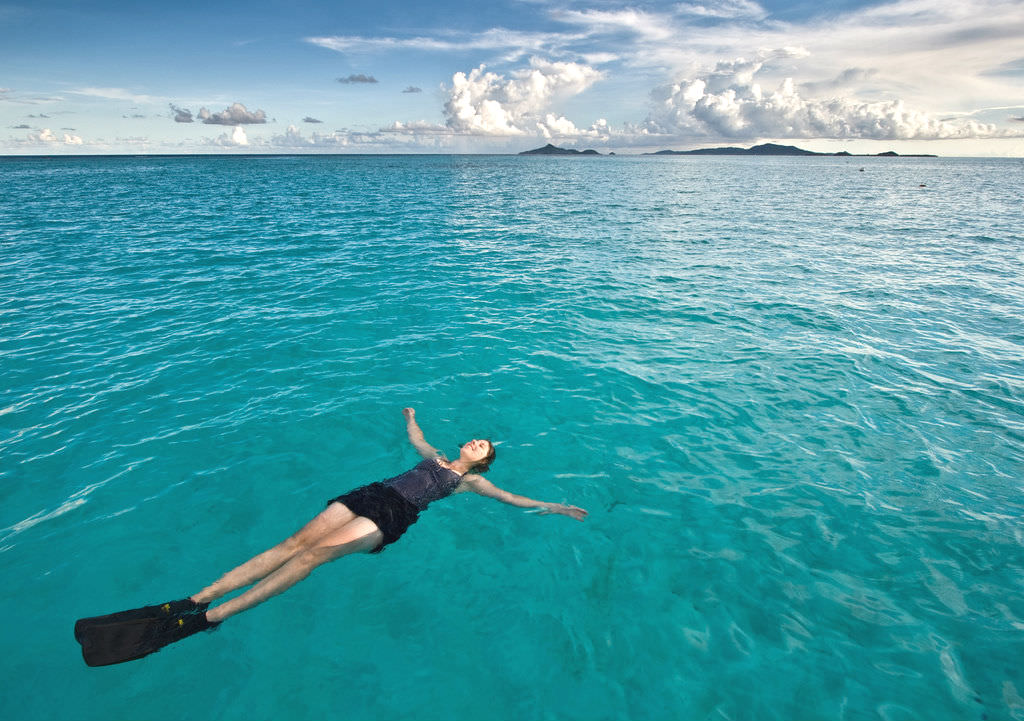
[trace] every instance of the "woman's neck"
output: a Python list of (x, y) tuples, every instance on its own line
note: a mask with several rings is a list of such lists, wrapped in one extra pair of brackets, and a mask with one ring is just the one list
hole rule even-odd
[(465, 475), (470, 469), (470, 463), (459, 458), (454, 461), (449, 461), (444, 464), (446, 467), (460, 475)]

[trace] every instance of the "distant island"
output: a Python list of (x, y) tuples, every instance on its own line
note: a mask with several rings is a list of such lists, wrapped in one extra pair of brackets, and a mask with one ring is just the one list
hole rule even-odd
[[(875, 154), (854, 154), (844, 151), (833, 153), (823, 153), (811, 151), (792, 146), (771, 143), (767, 143), (748, 148), (734, 147), (721, 147), (679, 151), (673, 150), (663, 150), (651, 153), (642, 153), (648, 156), (683, 155), (773, 156), (809, 156), (844, 157), (939, 157), (931, 154), (915, 154), (901, 155), (893, 151), (888, 151)], [(542, 147), (517, 153), (520, 155), (577, 155), (598, 156), (603, 155), (594, 149), (582, 150), (557, 147), (550, 143)]]
[(683, 151), (663, 150), (652, 153), (646, 153), (642, 155), (746, 155), (769, 156), (815, 156), (848, 157), (938, 157), (935, 155), (920, 154), (906, 155), (901, 155), (893, 151), (888, 151), (875, 154), (852, 154), (846, 151), (842, 151), (834, 153), (821, 153), (807, 150), (792, 146), (770, 143), (766, 143), (748, 148), (732, 147), (707, 148)]
[(520, 155), (601, 155), (598, 151), (591, 149), (581, 151), (574, 149), (560, 148), (549, 143), (543, 147), (517, 153)]

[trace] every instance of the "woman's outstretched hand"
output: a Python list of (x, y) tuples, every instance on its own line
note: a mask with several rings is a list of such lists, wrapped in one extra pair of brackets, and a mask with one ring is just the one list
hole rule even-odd
[(586, 510), (575, 506), (560, 504), (551, 504), (540, 511), (540, 515), (553, 514), (559, 514), (568, 516), (580, 521), (583, 521), (588, 514)]
[(407, 421), (415, 419), (415, 411), (412, 407), (403, 408), (402, 413)]

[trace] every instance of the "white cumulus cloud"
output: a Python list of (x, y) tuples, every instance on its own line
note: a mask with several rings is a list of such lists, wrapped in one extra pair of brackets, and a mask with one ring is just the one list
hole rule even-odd
[(606, 119), (599, 119), (588, 128), (580, 129), (571, 121), (563, 116), (557, 116), (549, 112), (543, 119), (537, 122), (536, 127), (545, 138), (570, 139), (584, 138), (606, 141), (611, 137), (611, 130)]
[(248, 146), (250, 142), (244, 129), (241, 125), (236, 125), (230, 132), (226, 132), (213, 139), (207, 139), (203, 142), (208, 145), (212, 145), (222, 147), (235, 147)]
[(572, 62), (550, 62), (534, 58), (530, 63), (530, 67), (514, 71), (507, 76), (487, 71), (483, 65), (467, 73), (459, 72), (454, 75), (444, 111), (447, 128), (458, 133), (489, 135), (516, 135), (544, 133), (544, 129), (567, 128), (568, 121), (547, 112), (553, 100), (576, 95), (584, 91), (602, 77), (602, 73), (589, 66)]
[(311, 141), (305, 138), (296, 125), (290, 124), (283, 135), (276, 135), (271, 138), (270, 144), (277, 147), (298, 148), (305, 147), (313, 144)]
[[(754, 60), (741, 59), (718, 63), (716, 67), (702, 76), (659, 87), (653, 93), (655, 107), (643, 128), (649, 132), (666, 134), (751, 139), (761, 138), (934, 139), (996, 137), (1006, 134), (994, 126), (970, 120), (949, 121), (909, 108), (899, 99), (872, 102), (843, 97), (803, 98), (791, 78), (786, 78), (774, 88), (764, 88), (755, 78), (766, 62), (764, 57)], [(787, 57), (799, 56), (787, 50)]]
[(451, 130), (447, 126), (423, 121), (396, 121), (381, 129), (381, 132), (405, 134), (450, 134)]
[(55, 145), (61, 144), (75, 146), (79, 146), (84, 144), (83, 139), (79, 136), (67, 133), (64, 133), (61, 138), (48, 128), (44, 128), (38, 132), (28, 134), (27, 143), (32, 144)]

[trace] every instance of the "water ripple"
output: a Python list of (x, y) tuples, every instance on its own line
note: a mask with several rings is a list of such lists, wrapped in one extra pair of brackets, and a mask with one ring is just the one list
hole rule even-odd
[[(483, 433), (500, 441), (494, 480), (527, 495), (588, 506), (593, 515), (583, 527), (460, 497), (433, 508), (381, 574), (356, 561), (343, 578), (375, 599), (376, 611), (352, 625), (356, 605), (328, 574), (266, 610), (282, 630), (258, 655), (235, 637), (207, 645), (211, 684), (242, 700), (236, 714), (288, 715), (287, 699), (273, 695), (296, 658), (335, 636), (345, 639), (308, 667), (311, 687), (328, 688), (341, 672), (353, 680), (347, 700), (369, 719), (406, 716), (395, 699), (418, 700), (439, 717), (564, 718), (1024, 718), (1024, 523), (1024, 293), (1020, 278), (1020, 164), (1004, 161), (878, 161), (861, 173), (844, 159), (610, 158), (339, 158), (0, 159), (0, 460), (0, 564), (36, 601), (18, 617), (37, 629), (71, 596), (114, 599), (202, 583), (299, 523), (330, 495), (399, 470), (409, 460), (398, 408), (416, 405), (430, 439), (447, 445)], [(162, 714), (109, 696), (111, 705), (82, 717)], [(438, 700), (435, 688), (455, 675), (473, 690)], [(308, 629), (296, 629), (290, 613), (315, 596)], [(72, 675), (69, 697), (88, 710), (88, 685)], [(172, 663), (141, 685), (178, 679)], [(480, 612), (452, 619), (450, 598)], [(331, 706), (315, 691), (309, 706), (320, 716)], [(263, 658), (227, 676), (241, 657)], [(321, 613), (329, 594), (338, 613)], [(11, 648), (28, 642), (9, 630)]]

